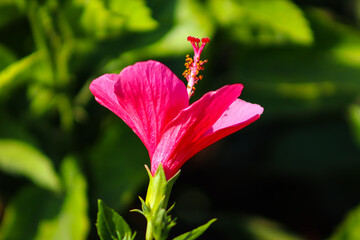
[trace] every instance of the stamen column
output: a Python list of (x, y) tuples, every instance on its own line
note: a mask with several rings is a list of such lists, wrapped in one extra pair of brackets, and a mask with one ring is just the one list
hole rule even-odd
[(201, 80), (203, 77), (202, 75), (196, 76), (198, 75), (200, 70), (204, 70), (204, 66), (203, 66), (207, 61), (208, 60), (201, 61), (200, 58), (202, 51), (208, 42), (210, 41), (209, 38), (203, 38), (201, 41), (202, 43), (200, 47), (200, 39), (189, 36), (187, 39), (192, 44), (194, 51), (194, 56), (192, 60), (188, 54), (186, 57), (186, 61), (185, 65), (186, 69), (183, 73), (183, 76), (187, 79), (188, 83), (187, 86), (187, 90), (189, 97), (190, 98), (194, 93), (195, 89), (194, 85), (199, 81), (197, 80)]

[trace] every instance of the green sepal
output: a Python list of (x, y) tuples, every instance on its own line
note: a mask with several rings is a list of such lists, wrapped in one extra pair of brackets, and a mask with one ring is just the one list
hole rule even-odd
[[(177, 172), (173, 177), (168, 180), (167, 181), (166, 176), (163, 168), (161, 164), (160, 163), (153, 177), (148, 167), (145, 165), (149, 178), (149, 185), (146, 197), (146, 205), (151, 209), (164, 208), (166, 209), (171, 191), (173, 185), (179, 176), (180, 175), (180, 171)], [(162, 203), (161, 207), (160, 203)]]
[(99, 199), (98, 202), (98, 210), (96, 227), (97, 227), (98, 234), (101, 240), (134, 240), (136, 233), (132, 234), (132, 232), (130, 228), (124, 219), (115, 211), (106, 205), (103, 201)]
[(147, 224), (146, 239), (166, 240), (166, 239), (171, 228), (176, 224), (175, 220), (170, 218), (172, 217), (168, 214), (174, 206), (174, 204), (169, 208), (171, 209), (166, 210), (173, 184), (174, 184), (180, 173), (180, 171), (175, 174), (171, 179), (167, 180), (164, 170), (161, 164), (160, 164), (153, 177), (148, 167), (145, 165), (149, 178), (149, 184), (147, 193), (145, 201), (140, 197), (139, 198), (142, 204), (142, 211), (137, 209), (131, 210), (132, 212), (136, 212), (140, 213), (145, 216), (147, 220)]
[(137, 212), (145, 216), (146, 218), (150, 213), (150, 209), (146, 204), (144, 200), (139, 196), (139, 200), (141, 201), (142, 207), (142, 211), (138, 209), (135, 209), (129, 211), (131, 212)]
[(144, 215), (144, 216), (150, 213), (151, 210), (150, 209), (146, 204), (144, 200), (139, 196), (139, 198), (142, 204), (142, 211)]
[(172, 211), (175, 206), (175, 203), (173, 203), (173, 205), (165, 212), (168, 214)]
[(145, 216), (144, 212), (138, 209), (133, 209), (129, 211), (132, 212), (140, 213), (140, 214)]
[(196, 239), (204, 233), (212, 223), (216, 221), (218, 219), (212, 219), (205, 224), (189, 232), (183, 234), (173, 239), (174, 240), (194, 240)]
[(171, 219), (171, 215), (167, 215), (167, 211), (163, 208), (159, 208), (155, 215), (153, 219), (152, 220), (153, 228), (152, 233), (153, 231), (153, 237), (157, 240), (163, 240), (167, 239), (167, 237), (172, 227), (176, 226), (176, 219)]

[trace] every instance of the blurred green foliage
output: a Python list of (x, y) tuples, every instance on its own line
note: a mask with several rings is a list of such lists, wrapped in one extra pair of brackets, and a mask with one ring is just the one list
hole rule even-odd
[[(186, 40), (187, 36), (210, 37), (211, 41), (204, 54), (209, 61), (194, 98), (226, 84), (241, 82), (245, 87), (241, 98), (264, 106), (266, 112), (258, 122), (212, 146), (196, 156), (185, 166), (181, 179), (174, 188), (174, 200), (178, 203), (175, 214), (179, 216), (177, 235), (215, 216), (219, 219), (202, 239), (358, 239), (360, 226), (359, 215), (360, 194), (357, 190), (360, 182), (360, 3), (356, 0), (333, 1), (317, 0), (296, 1), (286, 0), (131, 0), (0, 0), (0, 240), (98, 239), (94, 226), (97, 208), (96, 201), (100, 198), (127, 217), (138, 233), (135, 239), (142, 239), (144, 223), (140, 217), (126, 212), (139, 206), (136, 196), (143, 194), (147, 179), (143, 164), (149, 164), (147, 153), (141, 142), (121, 120), (95, 102), (88, 89), (90, 81), (103, 73), (120, 72), (122, 68), (138, 61), (153, 59), (165, 63), (180, 77), (182, 72), (185, 54), (191, 54), (191, 46)], [(344, 221), (346, 213), (354, 209)]]

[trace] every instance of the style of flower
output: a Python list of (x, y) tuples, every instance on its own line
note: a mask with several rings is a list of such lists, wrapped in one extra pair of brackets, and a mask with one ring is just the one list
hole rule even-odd
[(186, 63), (187, 70), (183, 74), (188, 81), (188, 87), (168, 68), (161, 63), (153, 60), (136, 63), (123, 69), (119, 74), (105, 74), (92, 81), (90, 90), (98, 102), (113, 112), (127, 124), (143, 142), (149, 153), (151, 165), (151, 172), (154, 176), (159, 164), (162, 164), (167, 180), (176, 174), (184, 163), (194, 155), (211, 144), (243, 128), (258, 119), (264, 110), (260, 105), (249, 103), (238, 98), (243, 88), (242, 84), (227, 85), (215, 91), (209, 92), (190, 105), (189, 100), (194, 91), (194, 84), (203, 77), (196, 77), (206, 61), (200, 61), (200, 53), (209, 41), (208, 37), (201, 40), (203, 45), (199, 46), (200, 40), (196, 38), (188, 37), (195, 51), (193, 60), (187, 56)]

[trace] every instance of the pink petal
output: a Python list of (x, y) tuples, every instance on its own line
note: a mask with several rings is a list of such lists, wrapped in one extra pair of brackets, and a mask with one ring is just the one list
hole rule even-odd
[(193, 148), (187, 154), (187, 158), (190, 158), (198, 152), (203, 149), (221, 139), (245, 127), (258, 119), (263, 112), (263, 109), (260, 105), (249, 103), (240, 99), (236, 99), (229, 107), (212, 127), (202, 136), (197, 141), (193, 146)]
[[(92, 93), (95, 97), (96, 101), (107, 108), (121, 118), (130, 128), (134, 129), (134, 123), (130, 117), (119, 104), (116, 96), (114, 92), (114, 87), (116, 82), (119, 78), (119, 74), (105, 74), (92, 81), (89, 88)], [(137, 135), (140, 134), (134, 130)]]
[(223, 114), (226, 109), (235, 101), (240, 94), (243, 87), (240, 83), (231, 85), (225, 86), (216, 91), (210, 92), (206, 94), (200, 99), (187, 108), (181, 111), (177, 117), (167, 126), (155, 152), (151, 160), (152, 173), (154, 174), (159, 164), (162, 163), (167, 177), (168, 179), (175, 174), (186, 160), (188, 160), (186, 153), (193, 148), (192, 144), (210, 129)]
[(131, 127), (140, 138), (148, 150), (151, 157), (160, 139), (166, 125), (178, 115), (180, 111), (189, 106), (187, 91), (183, 82), (177, 78), (175, 74), (163, 64), (155, 61), (149, 61), (145, 62), (140, 62), (126, 68), (119, 74), (119, 79), (115, 85), (115, 92), (118, 102), (121, 107), (131, 119), (133, 124)]

